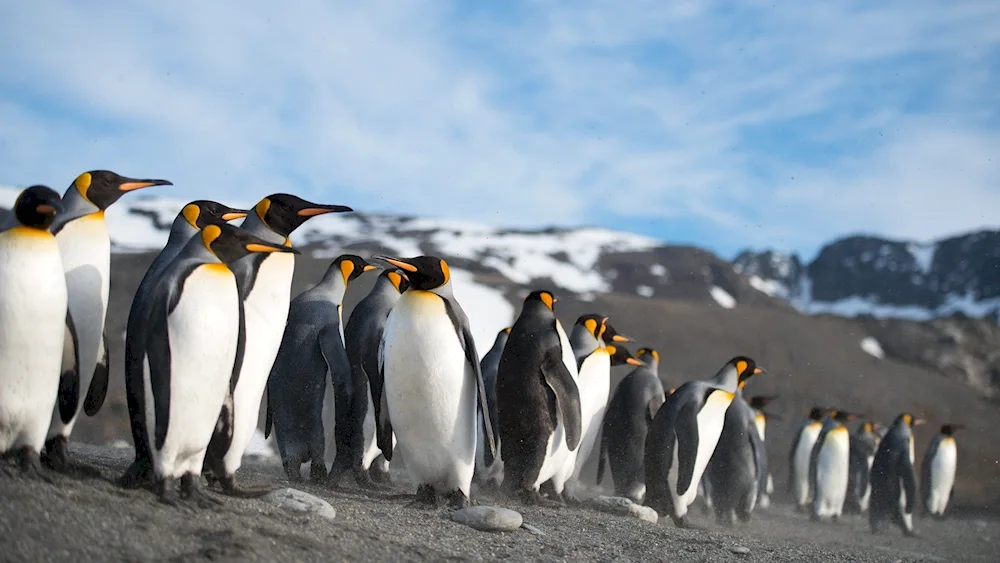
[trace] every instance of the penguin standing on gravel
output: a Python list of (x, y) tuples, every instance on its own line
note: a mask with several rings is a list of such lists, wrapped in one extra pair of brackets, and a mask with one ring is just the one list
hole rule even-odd
[(58, 244), (49, 229), (62, 207), (60, 195), (47, 186), (36, 185), (23, 190), (0, 226), (0, 356), (0, 434), (0, 455), (16, 454), (22, 473), (38, 476), (41, 470), (40, 452), (44, 445), (53, 407), (57, 403), (67, 314), (67, 288)]
[(137, 357), (133, 352), (137, 323), (144, 322), (148, 315), (148, 296), (159, 279), (162, 272), (180, 252), (190, 239), (206, 226), (212, 224), (217, 225), (246, 216), (246, 211), (231, 208), (217, 202), (206, 200), (196, 200), (185, 205), (173, 221), (167, 243), (151, 264), (136, 291), (128, 317), (125, 342), (125, 377), (127, 404), (129, 410), (135, 450), (135, 458), (132, 465), (122, 477), (122, 485), (128, 488), (147, 482), (151, 475), (149, 446), (147, 437), (141, 433), (145, 426), (141, 422), (146, 417), (143, 411), (144, 399), (142, 358)]
[(707, 466), (705, 474), (712, 495), (711, 499), (718, 524), (731, 527), (736, 516), (742, 522), (748, 522), (761, 492), (766, 485), (767, 469), (767, 459), (766, 452), (755, 423), (755, 409), (742, 397), (742, 383), (725, 415), (724, 424), (717, 446)]
[(51, 229), (58, 243), (65, 273), (68, 299), (67, 336), (64, 340), (63, 364), (58, 405), (54, 408), (45, 446), (44, 461), (55, 470), (95, 476), (100, 473), (68, 458), (68, 439), (75, 425), (81, 407), (88, 416), (93, 416), (100, 410), (107, 393), (109, 374), (108, 350), (105, 333), (105, 323), (110, 287), (110, 240), (104, 211), (127, 192), (152, 186), (173, 185), (167, 180), (126, 178), (108, 170), (96, 170), (80, 174), (62, 197), (64, 211), (57, 215)]
[(794, 439), (790, 450), (789, 461), (789, 475), (788, 488), (793, 494), (797, 510), (804, 510), (812, 498), (809, 480), (809, 473), (810, 461), (814, 444), (823, 426), (823, 418), (829, 409), (815, 406), (810, 411), (807, 419), (800, 427)]
[(865, 420), (850, 437), (850, 470), (848, 480), (848, 494), (844, 508), (853, 513), (862, 513), (867, 511), (870, 498), (870, 471), (880, 438), (876, 432), (876, 423)]
[(818, 520), (828, 517), (838, 519), (842, 513), (848, 489), (850, 438), (846, 422), (856, 419), (856, 415), (840, 410), (834, 410), (826, 417), (811, 454), (809, 476), (812, 495), (812, 504), (811, 519)]
[(404, 259), (375, 255), (376, 259), (382, 260), (406, 272), (410, 285), (389, 313), (384, 330), (379, 362), (382, 393), (378, 431), (378, 442), (383, 454), (390, 462), (393, 454), (391, 439), (394, 430), (398, 441), (396, 446), (411, 477), (418, 485), (416, 504), (437, 505), (439, 493), (445, 495), (452, 507), (466, 507), (470, 502), (470, 488), (474, 470), (477, 435), (477, 418), (482, 417), (489, 448), (486, 462), (491, 463), (495, 454), (495, 427), (490, 419), (485, 388), (480, 369), (479, 359), (468, 318), (454, 296), (449, 268), (446, 262), (438, 257), (426, 256)]
[(928, 446), (922, 462), (922, 477), (921, 490), (923, 494), (923, 501), (924, 513), (939, 518), (943, 518), (952, 493), (955, 478), (957, 462), (957, 447), (954, 436), (955, 432), (965, 427), (961, 424), (943, 424)]
[[(506, 327), (498, 332), (493, 346), (481, 359), (480, 364), (487, 395), (487, 401), (491, 420), (498, 421), (495, 393), (496, 377), (499, 366), (500, 358), (512, 327)], [(502, 481), (502, 472), (503, 466), (499, 436), (497, 438), (497, 450), (493, 463), (487, 466), (485, 460), (485, 431), (480, 420), (478, 426), (476, 466), (473, 480), (480, 483), (488, 482), (497, 487)]]
[(726, 363), (714, 377), (708, 380), (686, 382), (669, 395), (650, 426), (646, 441), (644, 466), (645, 472), (646, 496), (644, 503), (662, 514), (669, 514), (676, 527), (687, 527), (686, 514), (697, 493), (697, 486), (716, 447), (724, 425), (725, 415), (733, 400), (739, 384), (764, 371), (750, 357), (738, 356)]
[[(291, 302), (282, 340), (267, 383), (268, 398), (266, 410), (265, 436), (269, 436), (273, 424), (278, 448), (286, 474), (291, 481), (301, 481), (300, 468), (303, 463), (310, 462), (310, 478), (314, 481), (326, 481), (329, 459), (335, 467), (334, 487), (344, 469), (350, 469), (352, 433), (362, 429), (352, 421), (352, 403), (364, 389), (354, 388), (348, 356), (342, 338), (342, 303), (349, 283), (365, 272), (376, 268), (357, 255), (345, 254), (334, 260), (318, 284), (300, 294)], [(331, 397), (335, 403), (331, 416), (324, 416), (324, 406)]]
[(388, 463), (379, 450), (376, 437), (376, 422), (378, 418), (382, 389), (373, 387), (378, 375), (378, 351), (389, 312), (409, 285), (403, 272), (397, 269), (389, 269), (380, 274), (369, 294), (356, 305), (344, 329), (345, 346), (351, 366), (352, 384), (356, 390), (352, 407), (353, 424), (360, 425), (363, 440), (362, 444), (354, 443), (351, 452), (356, 481), (363, 487), (370, 487), (374, 482), (388, 482)]
[(656, 350), (644, 347), (637, 350), (636, 355), (643, 365), (635, 368), (617, 386), (607, 410), (602, 427), (602, 441), (597, 476), (598, 485), (603, 480), (605, 457), (609, 463), (616, 495), (630, 498), (633, 502), (641, 503), (645, 495), (643, 467), (646, 434), (650, 424), (666, 398), (662, 383), (658, 376), (659, 355)]
[[(758, 432), (761, 441), (766, 443), (766, 425), (768, 419), (780, 420), (780, 418), (773, 414), (762, 410), (770, 403), (778, 397), (776, 396), (754, 396), (749, 399), (748, 403), (754, 411), (754, 422)], [(769, 468), (765, 488), (760, 491), (757, 505), (763, 509), (769, 508), (771, 504), (770, 498), (774, 491), (773, 478)]]
[(265, 241), (231, 225), (208, 225), (187, 243), (178, 255), (161, 273), (160, 280), (147, 296), (149, 315), (135, 336), (133, 351), (143, 359), (144, 415), (142, 434), (149, 438), (152, 465), (161, 500), (169, 504), (175, 504), (174, 481), (181, 480), (181, 496), (203, 504), (210, 499), (201, 493), (199, 483), (205, 457), (220, 418), (225, 419), (230, 427), (233, 414), (231, 397), (239, 376), (245, 348), (244, 314), (235, 276), (229, 265), (250, 253), (295, 252), (291, 248)]
[[(232, 427), (227, 427), (222, 419), (207, 457), (209, 469), (219, 481), (224, 493), (232, 495), (242, 494), (236, 487), (235, 474), (241, 465), (243, 455), (257, 428), (261, 399), (284, 333), (291, 296), (291, 286), (295, 260), (293, 252), (247, 255), (230, 265), (236, 276), (245, 311), (246, 337), (246, 356), (233, 397), (235, 413)], [(290, 234), (311, 218), (328, 213), (351, 212), (347, 206), (315, 204), (293, 195), (278, 193), (263, 198), (243, 220), (240, 227), (255, 236), (270, 243), (291, 247)]]
[(536, 290), (524, 299), (521, 312), (512, 327), (498, 367), (496, 389), (500, 435), (506, 445), (503, 487), (509, 494), (516, 495), (524, 502), (534, 504), (543, 503), (539, 490), (541, 484), (552, 478), (565, 467), (566, 453), (575, 451), (579, 447), (581, 431), (580, 398), (571, 346), (554, 312), (555, 297), (548, 291)]
[(869, 521), (872, 533), (880, 533), (885, 520), (889, 520), (898, 525), (906, 536), (914, 536), (912, 512), (917, 502), (917, 483), (914, 466), (914, 445), (912, 428), (924, 422), (908, 413), (902, 413), (896, 419), (884, 437), (880, 441), (871, 470), (871, 499), (869, 509)]

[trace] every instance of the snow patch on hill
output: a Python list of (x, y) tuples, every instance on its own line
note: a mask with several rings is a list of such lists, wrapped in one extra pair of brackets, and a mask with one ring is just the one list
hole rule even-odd
[(717, 286), (711, 286), (710, 293), (713, 298), (718, 304), (724, 308), (731, 309), (736, 307), (737, 303), (735, 298), (723, 289)]
[(885, 354), (879, 342), (874, 338), (869, 336), (861, 340), (860, 346), (863, 351), (879, 359), (884, 359)]

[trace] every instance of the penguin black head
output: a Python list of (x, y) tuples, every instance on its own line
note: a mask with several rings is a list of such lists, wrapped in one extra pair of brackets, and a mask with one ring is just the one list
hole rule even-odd
[(94, 170), (82, 174), (77, 177), (71, 187), (76, 189), (84, 199), (88, 201), (102, 211), (108, 208), (127, 192), (152, 186), (173, 185), (170, 181), (159, 179), (134, 179), (121, 176), (114, 172), (106, 170)]
[(913, 427), (924, 424), (925, 422), (924, 420), (916, 417), (909, 413), (902, 413), (896, 418), (895, 423), (901, 423), (912, 428)]
[(258, 202), (254, 208), (257, 217), (268, 227), (276, 233), (282, 236), (287, 237), (297, 228), (310, 218), (319, 215), (337, 212), (353, 212), (352, 208), (346, 206), (317, 204), (305, 200), (291, 194), (280, 193), (267, 196)]
[(753, 409), (761, 410), (769, 404), (778, 397), (777, 395), (773, 396), (763, 396), (759, 395), (750, 398), (748, 402)]
[(858, 419), (858, 415), (843, 410), (835, 409), (830, 412), (833, 419), (839, 422), (844, 423)]
[(618, 343), (626, 343), (635, 342), (632, 338), (618, 333), (611, 325), (607, 324), (607, 317), (605, 317), (605, 330), (603, 336), (604, 341), (607, 343), (617, 342)]
[(641, 361), (637, 359), (623, 346), (609, 345), (604, 349), (609, 353), (611, 361), (611, 366), (631, 365), (636, 366), (644, 366), (645, 364)]
[(406, 277), (401, 270), (394, 269), (392, 270), (386, 270), (380, 275), (386, 278), (394, 286), (398, 293), (403, 293), (409, 287), (409, 283)]
[(558, 300), (549, 290), (534, 290), (526, 296), (522, 306), (523, 311), (545, 310), (554, 316), (554, 305)]
[(339, 271), (345, 286), (365, 272), (371, 271), (378, 268), (374, 265), (370, 264), (359, 256), (350, 254), (344, 254), (334, 260), (328, 269), (327, 275), (335, 271)]
[(432, 256), (421, 256), (404, 259), (391, 257), (383, 255), (373, 255), (372, 258), (384, 261), (404, 271), (409, 282), (410, 288), (425, 291), (431, 291), (446, 285), (450, 282), (450, 270), (447, 264), (443, 259)]
[(54, 190), (44, 185), (35, 185), (25, 189), (19, 194), (13, 207), (13, 211), (18, 221), (25, 226), (45, 230), (49, 229), (57, 215), (63, 211), (61, 196)]
[(197, 200), (189, 203), (182, 209), (181, 214), (192, 227), (199, 230), (210, 224), (218, 224), (241, 218), (247, 215), (248, 211), (232, 208), (217, 202), (209, 200)]
[(945, 424), (940, 427), (940, 433), (947, 436), (951, 436), (957, 431), (965, 428), (965, 424)]
[(647, 356), (651, 357), (653, 361), (659, 362), (659, 356), (658, 352), (654, 349), (645, 347), (642, 347), (637, 350), (635, 356), (646, 364), (649, 361), (644, 358)]
[(736, 356), (727, 363), (736, 370), (738, 375), (738, 381), (742, 383), (748, 380), (755, 375), (765, 373), (765, 371), (757, 366), (754, 360), (748, 357), (742, 356)]
[(247, 231), (226, 223), (209, 225), (201, 230), (201, 236), (204, 246), (222, 262), (228, 264), (252, 253), (289, 252), (298, 255), (298, 251), (290, 247), (265, 241), (253, 235)]
[(820, 421), (823, 417), (830, 409), (825, 407), (815, 406), (810, 409), (809, 415), (809, 420)]
[(577, 319), (576, 324), (584, 327), (590, 335), (597, 339), (601, 339), (607, 329), (606, 322), (609, 318), (606, 316), (595, 314), (586, 314), (581, 316)]

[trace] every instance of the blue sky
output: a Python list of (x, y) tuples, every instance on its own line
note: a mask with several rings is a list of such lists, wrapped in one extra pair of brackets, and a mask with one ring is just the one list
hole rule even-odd
[(252, 199), (278, 190), (370, 211), (470, 219), (503, 226), (601, 225), (704, 246), (729, 257), (744, 246), (771, 247), (812, 255), (820, 244), (843, 233), (868, 232), (919, 241), (1000, 223), (1000, 1), (827, 2), (534, 1), (486, 3), (407, 0), (368, 2), (301, 1), (286, 6), (260, 1), (182, 2), (22, 2), (5, 5), (0, 35), (0, 183), (66, 185), (81, 171), (97, 168), (171, 179), (173, 196)]

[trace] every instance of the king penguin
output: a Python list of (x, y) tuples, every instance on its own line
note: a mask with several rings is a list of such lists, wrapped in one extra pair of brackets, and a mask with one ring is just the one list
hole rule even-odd
[(129, 409), (135, 454), (134, 462), (121, 478), (121, 484), (129, 489), (151, 479), (150, 455), (147, 437), (141, 433), (144, 427), (141, 423), (145, 416), (142, 409), (144, 402), (142, 381), (143, 377), (142, 359), (132, 353), (137, 323), (144, 322), (148, 314), (146, 297), (155, 285), (161, 273), (178, 254), (191, 238), (207, 225), (217, 225), (246, 216), (246, 211), (232, 208), (217, 202), (206, 200), (195, 200), (184, 206), (172, 223), (167, 243), (151, 264), (137, 288), (128, 317), (125, 342), (125, 377), (127, 404)]
[(292, 248), (263, 240), (229, 224), (207, 226), (188, 242), (161, 274), (153, 289), (147, 295), (149, 316), (136, 336), (134, 352), (144, 359), (144, 435), (149, 436), (153, 470), (161, 500), (174, 505), (174, 481), (181, 479), (181, 496), (203, 504), (209, 499), (199, 491), (200, 476), (207, 450), (212, 448), (218, 425), (232, 427), (233, 408), (232, 393), (237, 384), (245, 349), (244, 315), (235, 277), (229, 264), (251, 253), (294, 252)]
[[(569, 341), (554, 312), (555, 299), (550, 291), (536, 289), (525, 298), (519, 315), (512, 327), (502, 353), (497, 373), (496, 390), (500, 435), (506, 446), (503, 487), (507, 493), (521, 498), (526, 503), (536, 504), (544, 502), (538, 488), (565, 467), (566, 453), (573, 452), (579, 447), (581, 431), (580, 397), (576, 379), (575, 362)], [(560, 493), (564, 481), (559, 481)]]
[(603, 480), (605, 461), (609, 463), (616, 495), (629, 498), (637, 503), (642, 503), (645, 493), (643, 466), (646, 435), (650, 424), (666, 398), (663, 386), (658, 376), (659, 354), (655, 349), (642, 347), (635, 354), (643, 365), (636, 367), (622, 379), (616, 388), (606, 412), (602, 426), (601, 446), (597, 475), (598, 485)]
[[(770, 403), (778, 397), (776, 396), (754, 396), (749, 399), (748, 403), (754, 411), (754, 422), (761, 440), (766, 443), (766, 428), (767, 420), (771, 419), (780, 420), (780, 417), (763, 410)], [(765, 509), (770, 507), (771, 503), (771, 497), (774, 489), (772, 476), (769, 465), (768, 470), (766, 485), (760, 492), (757, 504), (760, 508)]]
[(107, 392), (109, 373), (108, 351), (105, 334), (105, 322), (110, 286), (110, 240), (104, 211), (127, 192), (152, 186), (173, 185), (167, 180), (126, 178), (108, 170), (96, 170), (80, 174), (62, 196), (64, 212), (57, 215), (51, 229), (58, 243), (65, 273), (68, 296), (67, 332), (70, 336), (64, 339), (63, 364), (59, 403), (53, 412), (45, 446), (45, 462), (58, 471), (97, 475), (95, 470), (68, 459), (68, 441), (81, 407), (89, 417), (95, 415), (101, 407)]
[[(319, 283), (301, 293), (291, 302), (282, 340), (267, 382), (268, 397), (266, 411), (265, 436), (269, 436), (272, 424), (285, 473), (291, 481), (300, 481), (300, 465), (310, 461), (310, 478), (316, 482), (327, 479), (327, 466), (331, 464), (341, 468), (350, 456), (350, 434), (353, 430), (350, 405), (360, 390), (353, 387), (350, 365), (342, 337), (343, 298), (351, 281), (376, 268), (357, 255), (344, 254), (334, 260)], [(331, 413), (325, 417), (324, 408), (330, 397), (335, 403)]]
[(924, 513), (939, 518), (943, 518), (952, 493), (955, 478), (957, 462), (957, 447), (953, 433), (965, 427), (961, 424), (943, 424), (928, 446), (922, 462), (922, 477), (921, 490), (923, 494), (923, 501)]
[(732, 526), (735, 517), (744, 523), (748, 522), (762, 490), (766, 487), (767, 465), (767, 455), (755, 422), (755, 410), (742, 396), (742, 382), (738, 388), (732, 403), (726, 412), (722, 432), (715, 450), (708, 464), (705, 472), (717, 523), (724, 526)]
[(850, 470), (848, 480), (848, 494), (845, 504), (845, 509), (853, 513), (863, 513), (867, 511), (870, 498), (870, 471), (880, 438), (876, 431), (876, 423), (865, 419), (850, 437)]
[[(501, 356), (512, 327), (505, 327), (498, 332), (492, 347), (483, 357), (480, 362), (491, 420), (498, 421), (495, 393), (496, 377)], [(485, 432), (480, 421), (478, 431), (476, 466), (473, 480), (478, 483), (488, 484), (496, 488), (502, 482), (503, 466), (500, 440), (497, 436), (497, 449), (493, 463), (487, 466), (485, 460)]]
[(793, 492), (796, 508), (800, 511), (804, 510), (812, 499), (809, 481), (809, 469), (812, 450), (823, 425), (823, 417), (830, 410), (823, 407), (814, 406), (810, 411), (807, 419), (800, 427), (792, 443), (789, 456), (789, 473), (788, 490)]
[(917, 501), (917, 485), (914, 464), (914, 445), (912, 428), (925, 422), (908, 413), (902, 413), (896, 419), (884, 437), (880, 441), (871, 470), (871, 499), (869, 509), (869, 521), (872, 533), (881, 533), (884, 520), (889, 519), (899, 526), (906, 536), (915, 536), (912, 514)]
[(858, 417), (854, 414), (841, 410), (833, 410), (826, 417), (810, 456), (809, 477), (812, 500), (811, 519), (818, 520), (828, 517), (838, 520), (842, 513), (848, 488), (850, 440), (849, 432), (845, 423)]
[(644, 503), (662, 514), (669, 514), (677, 527), (688, 527), (686, 514), (697, 493), (697, 486), (716, 447), (724, 425), (725, 414), (733, 400), (739, 383), (763, 372), (751, 358), (738, 356), (726, 363), (714, 377), (708, 380), (686, 382), (669, 395), (664, 405), (656, 414), (647, 435), (644, 462), (646, 493)]
[(352, 371), (352, 381), (355, 389), (361, 389), (354, 396), (353, 412), (354, 424), (361, 424), (363, 442), (354, 444), (351, 455), (356, 480), (362, 487), (369, 487), (374, 482), (388, 482), (388, 464), (378, 447), (376, 436), (376, 425), (382, 390), (373, 388), (372, 374), (378, 375), (378, 351), (389, 312), (409, 285), (404, 272), (398, 268), (381, 271), (370, 293), (356, 305), (352, 312), (344, 330), (345, 344)]
[(47, 186), (36, 185), (25, 189), (18, 196), (11, 211), (0, 225), (0, 350), (0, 438), (0, 455), (16, 454), (22, 473), (38, 476), (41, 470), (40, 452), (44, 445), (53, 407), (57, 404), (67, 315), (67, 288), (58, 244), (49, 229), (63, 208), (59, 194)]
[(475, 461), (477, 434), (477, 418), (482, 417), (489, 447), (487, 463), (494, 461), (496, 431), (490, 419), (486, 393), (475, 343), (467, 316), (454, 296), (449, 268), (446, 262), (438, 257), (426, 256), (404, 259), (375, 255), (376, 259), (382, 260), (406, 272), (411, 287), (400, 296), (387, 318), (379, 355), (382, 392), (378, 438), (380, 448), (387, 459), (392, 457), (391, 432), (395, 431), (398, 450), (410, 476), (418, 485), (416, 505), (437, 505), (439, 495), (444, 495), (452, 507), (468, 506)]
[[(233, 427), (217, 434), (217, 441), (227, 444), (226, 448), (214, 448), (209, 452), (210, 468), (227, 494), (238, 494), (234, 475), (241, 465), (243, 455), (257, 428), (261, 400), (272, 366), (281, 343), (291, 298), (291, 287), (295, 259), (293, 253), (258, 253), (241, 258), (232, 264), (245, 308), (246, 340), (246, 356), (234, 395), (235, 418)], [(352, 208), (344, 206), (315, 204), (290, 194), (279, 193), (264, 197), (242, 221), (241, 228), (262, 240), (291, 247), (290, 234), (312, 217), (335, 212), (351, 212)], [(225, 451), (221, 462), (213, 458), (216, 451)]]

